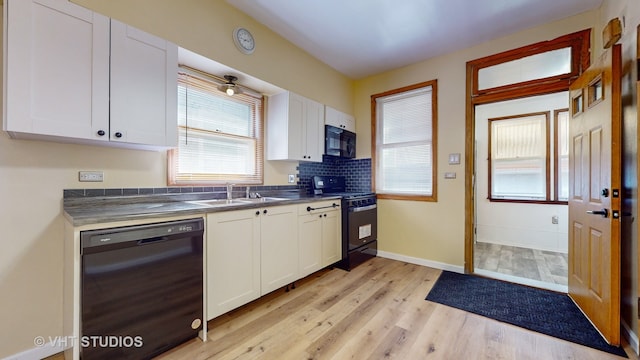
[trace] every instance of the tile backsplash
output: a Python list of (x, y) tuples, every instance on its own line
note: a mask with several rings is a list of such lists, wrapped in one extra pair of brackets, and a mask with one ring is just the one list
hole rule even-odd
[[(63, 199), (73, 198), (93, 197), (116, 196), (154, 195), (175, 194), (204, 193), (216, 193), (226, 196), (226, 187), (207, 187), (176, 186), (172, 187), (148, 188), (119, 188), (97, 189), (63, 189)], [(301, 188), (297, 185), (282, 185), (274, 186), (253, 185), (249, 186), (251, 192), (291, 191), (296, 191)], [(242, 197), (246, 191), (246, 186), (238, 185), (233, 187), (234, 197)]]
[(300, 188), (304, 189), (308, 192), (312, 192), (311, 177), (316, 176), (344, 176), (346, 180), (346, 192), (364, 192), (373, 191), (371, 183), (372, 165), (370, 158), (360, 159), (343, 159), (324, 155), (322, 163), (313, 163), (301, 162), (298, 167), (298, 175)]

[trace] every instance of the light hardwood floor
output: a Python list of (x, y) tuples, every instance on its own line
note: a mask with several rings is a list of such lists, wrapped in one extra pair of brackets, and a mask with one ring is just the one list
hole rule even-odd
[(184, 359), (422, 359), (621, 359), (616, 356), (424, 300), (441, 272), (435, 269), (382, 258), (375, 258), (348, 272), (337, 269), (321, 271), (298, 282), (296, 289), (289, 292), (279, 290), (209, 322), (209, 341), (192, 340), (158, 357), (163, 360)]

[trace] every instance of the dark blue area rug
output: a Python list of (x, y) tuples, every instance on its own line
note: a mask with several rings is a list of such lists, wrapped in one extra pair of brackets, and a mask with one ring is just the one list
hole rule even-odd
[(480, 315), (565, 340), (624, 357), (628, 357), (622, 348), (611, 346), (605, 342), (597, 331), (568, 296), (569, 295), (476, 276), (443, 271), (439, 278), (425, 299)]

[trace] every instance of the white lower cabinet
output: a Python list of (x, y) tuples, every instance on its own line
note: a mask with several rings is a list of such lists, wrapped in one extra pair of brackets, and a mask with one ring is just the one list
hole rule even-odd
[(293, 282), (298, 278), (297, 213), (297, 205), (288, 205), (254, 209), (211, 213), (207, 215), (207, 316), (209, 320), (247, 303), (263, 295)]
[[(206, 229), (207, 243), (207, 281), (207, 321), (243, 305), (261, 296), (290, 284), (301, 278), (341, 260), (341, 214), (338, 199), (298, 205), (275, 206), (255, 209), (215, 212), (207, 215)], [(307, 211), (307, 207), (323, 209)]]
[(329, 265), (333, 264), (341, 259), (341, 214), (339, 205), (340, 201), (332, 200), (334, 201), (318, 202), (300, 205), (298, 209), (298, 224), (299, 258), (300, 277), (306, 276)]
[(297, 215), (297, 205), (288, 205), (267, 208), (262, 210), (261, 217), (261, 275), (262, 282), (261, 287), (263, 295), (293, 282), (299, 278), (298, 273), (298, 242)]
[(260, 289), (260, 216), (256, 214), (257, 209), (211, 213), (207, 215), (207, 316), (209, 320), (258, 298), (261, 294)]
[(299, 238), (299, 266), (301, 278), (302, 277), (306, 276), (322, 268), (322, 215), (316, 214), (306, 214), (299, 216), (298, 220)]
[(333, 210), (327, 211), (323, 214), (322, 225), (322, 267), (331, 265), (342, 259), (342, 237), (341, 233), (342, 229), (341, 222), (341, 212), (338, 208)]

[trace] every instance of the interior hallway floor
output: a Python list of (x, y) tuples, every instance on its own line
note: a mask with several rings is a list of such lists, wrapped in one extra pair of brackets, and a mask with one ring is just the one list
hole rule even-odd
[(566, 292), (568, 275), (568, 254), (555, 252), (480, 242), (476, 242), (474, 250), (474, 260), (475, 272), (480, 275), (498, 278), (513, 282)]

